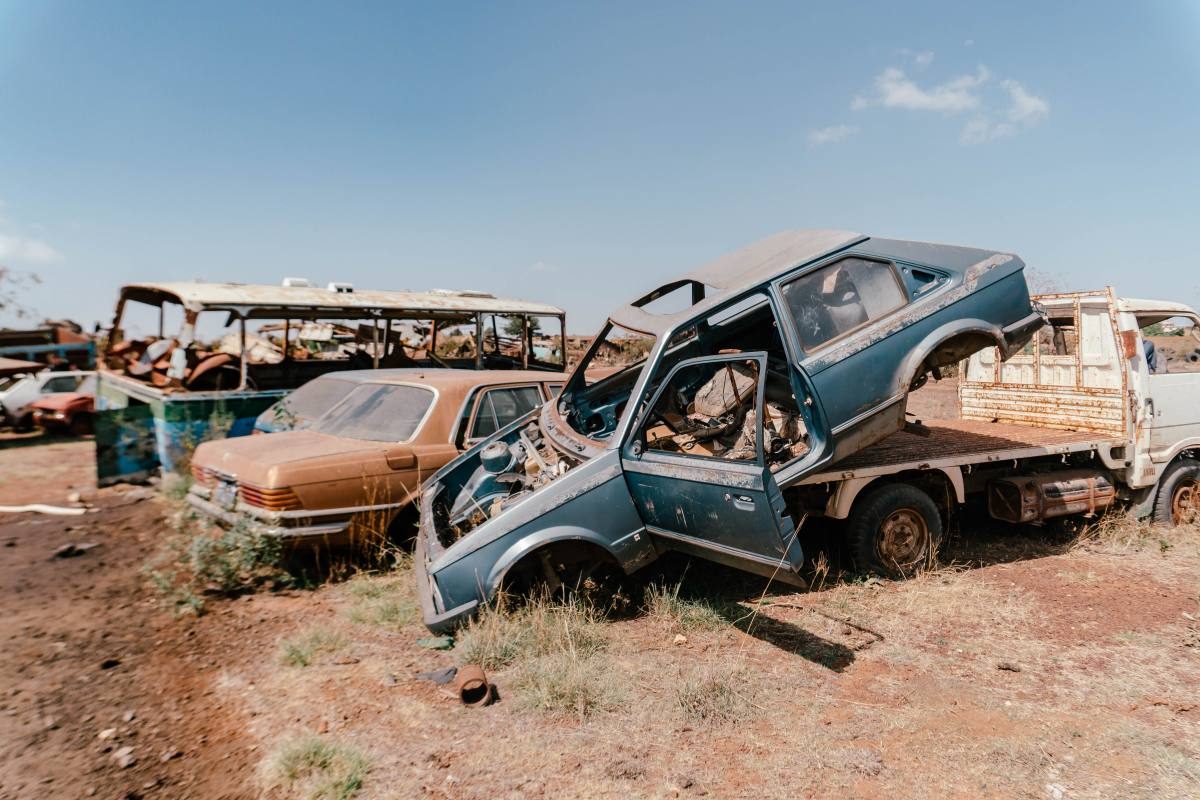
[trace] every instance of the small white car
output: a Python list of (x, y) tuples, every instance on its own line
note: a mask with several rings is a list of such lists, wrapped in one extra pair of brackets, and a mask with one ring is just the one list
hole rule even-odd
[(32, 426), (32, 410), (28, 407), (43, 396), (55, 393), (76, 391), (85, 378), (96, 375), (91, 371), (54, 372), (45, 370), (36, 374), (0, 379), (0, 415), (6, 423), (15, 429), (26, 429)]

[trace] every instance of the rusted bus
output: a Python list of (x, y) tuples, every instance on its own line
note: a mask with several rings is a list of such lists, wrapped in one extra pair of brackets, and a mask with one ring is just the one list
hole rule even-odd
[(962, 364), (959, 393), (963, 419), (1005, 422), (1122, 435), (1126, 433), (1131, 419), (1126, 401), (1128, 377), (1122, 359), (1124, 348), (1116, 332), (1112, 288), (1101, 291), (1046, 294), (1033, 298), (1046, 310), (1050, 325), (1032, 339), (1025, 351), (1003, 362), (995, 348), (973, 355)]

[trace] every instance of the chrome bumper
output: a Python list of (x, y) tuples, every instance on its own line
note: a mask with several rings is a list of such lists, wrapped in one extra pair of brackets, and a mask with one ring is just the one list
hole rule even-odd
[(261, 509), (250, 508), (240, 504), (233, 510), (226, 509), (193, 492), (188, 493), (187, 502), (197, 511), (225, 526), (245, 525), (251, 533), (297, 542), (306, 540), (338, 538), (348, 533), (350, 518), (341, 510), (337, 510), (339, 518), (329, 519), (327, 515), (312, 511), (288, 512), (271, 512)]

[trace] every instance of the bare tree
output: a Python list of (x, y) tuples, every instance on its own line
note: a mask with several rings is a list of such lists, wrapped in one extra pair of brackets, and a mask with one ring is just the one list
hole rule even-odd
[(1051, 294), (1065, 291), (1063, 284), (1057, 276), (1051, 275), (1035, 268), (1025, 268), (1026, 281), (1030, 292), (1034, 294)]
[(34, 273), (16, 271), (0, 264), (0, 315), (10, 315), (19, 319), (27, 318), (32, 314), (31, 310), (19, 302), (19, 295), (26, 288), (40, 283), (40, 277)]

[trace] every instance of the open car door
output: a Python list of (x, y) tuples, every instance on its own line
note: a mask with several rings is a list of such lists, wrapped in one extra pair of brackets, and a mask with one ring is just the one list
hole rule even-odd
[(767, 358), (766, 352), (701, 357), (680, 362), (671, 371), (640, 415), (622, 447), (622, 463), (629, 491), (650, 535), (666, 540), (673, 549), (801, 586), (802, 551), (782, 494), (768, 469), (763, 448), (762, 416)]

